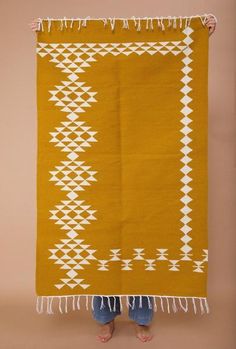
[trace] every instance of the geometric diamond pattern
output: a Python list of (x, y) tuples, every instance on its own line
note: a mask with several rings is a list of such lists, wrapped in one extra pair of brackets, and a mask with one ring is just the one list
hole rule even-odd
[(50, 132), (52, 138), (49, 142), (54, 142), (56, 147), (60, 147), (63, 152), (75, 153), (80, 152), (84, 152), (86, 148), (91, 147), (91, 143), (98, 141), (93, 136), (98, 132), (90, 131), (90, 126), (85, 126), (85, 122), (71, 121), (69, 122), (61, 122), (62, 127), (56, 127), (56, 132)]
[(98, 171), (91, 171), (90, 168), (92, 166), (87, 166), (83, 165), (85, 161), (62, 161), (62, 166), (56, 166), (54, 171), (50, 171), (51, 175), (50, 181), (54, 181), (56, 186), (61, 186), (61, 190), (66, 191), (83, 191), (85, 187), (90, 185), (90, 182), (97, 181), (94, 176)]
[[(192, 228), (188, 225), (192, 220), (189, 215), (192, 210), (189, 206), (189, 204), (192, 200), (190, 193), (192, 189), (190, 185), (192, 180), (190, 172), (193, 171), (189, 163), (193, 160), (190, 156), (191, 150), (192, 152), (191, 145), (192, 140), (190, 134), (193, 131), (189, 125), (192, 121), (190, 115), (193, 110), (189, 106), (192, 100), (188, 93), (192, 90), (188, 83), (193, 79), (188, 75), (193, 69), (189, 66), (192, 61), (190, 57), (192, 50), (189, 46), (182, 51), (185, 57), (182, 60), (184, 66), (181, 70), (183, 74), (183, 78), (181, 80), (184, 86), (181, 89), (182, 94), (184, 95), (180, 102), (184, 105), (181, 111), (183, 118), (182, 116), (181, 122), (183, 126), (180, 131), (182, 134), (181, 142), (183, 145), (180, 151), (185, 155), (180, 159), (183, 165), (180, 170), (184, 176), (180, 179), (183, 184), (181, 188), (183, 195), (181, 198), (183, 205), (181, 208), (182, 217), (181, 220), (182, 225), (181, 230), (184, 235), (180, 238), (184, 245), (181, 248), (181, 260), (191, 260), (192, 253), (190, 253), (192, 249), (188, 243), (193, 239), (188, 235)], [(183, 42), (188, 45), (190, 45), (193, 41), (190, 36), (193, 31), (189, 26), (182, 31), (186, 36)]]
[(69, 239), (62, 239), (60, 243), (55, 245), (56, 248), (50, 249), (51, 255), (49, 259), (55, 260), (55, 264), (60, 265), (61, 269), (67, 270), (66, 275), (67, 277), (60, 280), (62, 283), (54, 285), (59, 289), (66, 285), (73, 289), (75, 287), (79, 285), (85, 290), (90, 285), (82, 283), (84, 280), (78, 278), (78, 274), (77, 270), (84, 269), (84, 265), (90, 264), (89, 260), (97, 259), (92, 254), (97, 250), (89, 249), (89, 245), (82, 244), (84, 240), (76, 239), (73, 238)]
[(63, 226), (60, 228), (72, 232), (86, 229), (82, 226), (85, 225), (90, 224), (90, 221), (95, 220), (94, 214), (97, 210), (91, 210), (89, 205), (83, 205), (83, 201), (72, 200), (68, 201), (64, 201), (59, 205), (54, 206), (57, 209), (50, 210), (51, 214), (50, 219), (56, 220), (55, 224)]

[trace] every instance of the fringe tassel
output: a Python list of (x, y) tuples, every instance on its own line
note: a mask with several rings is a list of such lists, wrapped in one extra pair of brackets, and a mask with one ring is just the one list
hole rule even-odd
[(111, 30), (114, 31), (115, 27), (116, 19), (114, 18), (109, 18), (110, 26), (111, 26)]
[(188, 303), (186, 299), (185, 297), (185, 303), (186, 301), (185, 306), (183, 305), (182, 300), (183, 299), (179, 298), (179, 303), (181, 308), (186, 312), (188, 311)]
[(163, 299), (162, 296), (160, 299), (161, 303), (161, 308), (164, 313)]
[(116, 297), (114, 296), (113, 298), (114, 300), (113, 310), (115, 313), (116, 309)]
[(51, 28), (51, 20), (48, 16), (47, 18), (48, 24), (48, 32), (50, 32)]
[(165, 30), (165, 26), (163, 22), (164, 18), (163, 20), (163, 16), (160, 20), (161, 26), (161, 30), (164, 31)]
[[(213, 17), (217, 23), (216, 15), (210, 14), (204, 14), (202, 15), (198, 15), (186, 17), (181, 16), (153, 17), (138, 17), (133, 16), (129, 18), (118, 18), (114, 17), (104, 18), (92, 18), (88, 16), (84, 18), (68, 18), (64, 17), (60, 19), (46, 17), (46, 18), (37, 18), (38, 27), (38, 31), (45, 31), (44, 24), (47, 24), (47, 29), (49, 33), (51, 30), (51, 26), (53, 21), (59, 21), (59, 26), (60, 30), (67, 30), (73, 28), (74, 21), (78, 22), (78, 31), (83, 27), (87, 27), (87, 21), (101, 20), (106, 27), (109, 22), (112, 31), (114, 32), (117, 20), (122, 22), (122, 29), (130, 29), (130, 23), (132, 20), (137, 31), (141, 31), (142, 22), (146, 23), (146, 29), (154, 30), (154, 26), (159, 29), (163, 31), (165, 30), (165, 23), (167, 23), (167, 27), (175, 29), (179, 28), (181, 29), (183, 25), (183, 21), (185, 20), (185, 27), (188, 27), (191, 23), (192, 18), (199, 18), (203, 26), (205, 26), (208, 16)], [(157, 25), (155, 25), (155, 21)]]
[(133, 296), (133, 297), (132, 309), (136, 308), (135, 307), (135, 297)]
[(129, 297), (127, 294), (126, 299), (126, 304), (127, 308), (131, 307), (131, 304), (129, 302)]
[(167, 310), (169, 314), (170, 312), (169, 301), (168, 297), (166, 297), (167, 305)]
[(206, 309), (206, 313), (209, 314), (210, 310), (209, 311), (209, 306), (206, 298), (203, 299)]
[(138, 19), (137, 31), (141, 31), (141, 18)]
[(65, 16), (64, 18), (64, 25), (66, 29), (67, 27), (67, 21)]
[(119, 297), (120, 305), (120, 309), (122, 313), (123, 310), (123, 305), (122, 301), (123, 297)]
[(139, 296), (139, 308), (143, 307), (142, 306), (142, 296)]
[(104, 22), (104, 28), (107, 24), (107, 19), (105, 18), (101, 20)]
[(109, 310), (112, 311), (111, 306), (110, 297), (108, 296), (106, 296), (108, 302)]
[[(184, 297), (178, 296), (138, 295), (89, 295), (70, 295), (66, 296), (37, 296), (36, 301), (36, 311), (40, 314), (44, 313), (49, 314), (54, 314), (53, 309), (53, 301), (58, 299), (58, 309), (61, 314), (67, 313), (70, 311), (80, 310), (80, 300), (83, 296), (85, 300), (85, 306), (87, 310), (91, 309), (94, 310), (94, 297), (100, 297), (100, 309), (104, 309), (106, 306), (104, 299), (106, 299), (109, 310), (115, 312), (117, 307), (117, 298), (119, 299), (120, 309), (123, 312), (123, 299), (126, 299), (126, 307), (129, 308), (134, 309), (135, 305), (142, 309), (143, 303), (143, 297), (147, 297), (148, 308), (153, 310), (155, 312), (159, 311), (165, 312), (166, 310), (168, 314), (177, 312), (180, 310), (187, 312), (193, 310), (194, 314), (207, 314), (210, 312), (208, 303), (206, 297)], [(112, 307), (111, 300), (113, 298), (114, 302)], [(164, 305), (164, 299), (166, 304), (166, 308)], [(178, 302), (179, 308), (177, 305)]]
[(94, 309), (94, 296), (92, 296), (91, 307), (93, 311)]
[(47, 314), (53, 314), (52, 308), (53, 298), (54, 297), (47, 297), (47, 306), (46, 310)]
[(67, 303), (68, 297), (65, 297), (65, 312), (67, 313), (68, 312)]
[(154, 306), (154, 310), (156, 313), (157, 309), (156, 297), (153, 297)]
[(173, 28), (176, 29), (177, 27), (177, 21), (176, 17), (174, 17)]
[(38, 30), (40, 31), (44, 31), (43, 19), (39, 18), (38, 19)]
[(150, 298), (151, 297), (147, 296), (148, 304), (148, 308), (151, 309), (152, 309), (151, 300), (150, 302)]
[(103, 295), (101, 298), (103, 298), (101, 300), (101, 304), (100, 309), (101, 309), (105, 308), (104, 299)]
[(123, 19), (123, 24), (122, 28), (129, 29), (129, 26), (128, 19)]
[(78, 296), (77, 303), (77, 309), (80, 310), (80, 296)]
[(201, 314), (204, 314), (204, 309), (202, 299), (200, 299), (200, 304)]
[(195, 302), (195, 300), (193, 297), (192, 300), (194, 312), (196, 315), (197, 310)]
[(174, 312), (175, 313), (176, 313), (178, 309), (177, 308), (175, 300), (175, 299), (173, 296), (172, 303), (172, 308)]
[(87, 20), (91, 18), (89, 16), (85, 18), (82, 20), (82, 25), (83, 27), (87, 27)]

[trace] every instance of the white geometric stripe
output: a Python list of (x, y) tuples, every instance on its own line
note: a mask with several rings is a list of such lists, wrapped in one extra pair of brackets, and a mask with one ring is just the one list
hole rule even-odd
[[(193, 79), (187, 74), (191, 73), (192, 69), (189, 65), (193, 60), (189, 57), (192, 52), (192, 48), (188, 47), (182, 51), (185, 56), (182, 60), (184, 67), (181, 71), (182, 71), (184, 75), (181, 81), (185, 86), (180, 91), (185, 95), (181, 100), (181, 102), (184, 106), (181, 111), (184, 117), (181, 119), (181, 123), (185, 126), (179, 131), (184, 134), (181, 141), (184, 145), (181, 149), (181, 151), (185, 156), (181, 158), (181, 162), (184, 164), (180, 170), (184, 175), (181, 180), (185, 185), (180, 189), (183, 193), (181, 200), (185, 205), (180, 209), (184, 216), (180, 219), (183, 224), (180, 230), (185, 234), (180, 240), (185, 244), (179, 249), (182, 251), (181, 256), (182, 256), (181, 260), (191, 260), (192, 253), (190, 253), (192, 249), (188, 244), (191, 239), (188, 234), (192, 229), (189, 225), (192, 219), (187, 215), (193, 210), (188, 206), (192, 199), (189, 195), (192, 189), (189, 184), (192, 179), (189, 174), (192, 170), (189, 164), (192, 160), (192, 159), (188, 154), (192, 151), (190, 143), (192, 142), (191, 135), (192, 129), (188, 126), (192, 121), (189, 116), (193, 110), (189, 107), (189, 103), (191, 103), (192, 99), (188, 94), (191, 90), (191, 88), (188, 84)], [(192, 28), (188, 27), (183, 30), (183, 32), (187, 37), (182, 41), (189, 46), (193, 41), (190, 37), (191, 33), (193, 32)]]
[[(187, 48), (188, 42), (185, 43), (181, 42), (172, 41), (168, 42), (138, 42), (116, 43), (87, 43), (51, 44), (38, 43), (37, 52), (42, 58), (49, 54), (52, 57), (51, 62), (57, 63), (57, 67), (65, 69), (63, 72), (69, 73), (70, 68), (74, 68), (78, 73), (83, 71), (82, 67), (87, 67), (91, 64), (87, 62), (95, 62), (94, 55), (98, 54), (102, 56), (109, 54), (111, 54), (115, 56), (120, 54), (129, 55), (133, 53), (140, 55), (146, 52), (151, 55), (155, 54), (158, 52), (165, 55), (171, 52), (172, 54), (177, 55), (182, 51)], [(73, 65), (76, 63), (81, 63), (81, 65)], [(63, 63), (59, 58), (63, 57)], [(85, 53), (87, 59), (83, 58)]]

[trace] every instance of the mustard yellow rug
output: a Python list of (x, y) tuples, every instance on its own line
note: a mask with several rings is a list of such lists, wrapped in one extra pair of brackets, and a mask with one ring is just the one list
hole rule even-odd
[(207, 198), (208, 66), (208, 30), (205, 25), (205, 16), (194, 16), (186, 18), (180, 17), (157, 18), (39, 19), (39, 29), (37, 33), (37, 104), (38, 126), (37, 187), (37, 254), (36, 277), (37, 311), (51, 313), (59, 307), (61, 312), (80, 308), (79, 303), (80, 297), (85, 297), (87, 306), (93, 305), (93, 296), (119, 296), (121, 300), (133, 295), (153, 297), (155, 310), (161, 309), (168, 312), (180, 310), (204, 313), (209, 311), (207, 300), (207, 265), (208, 247), (207, 224)]

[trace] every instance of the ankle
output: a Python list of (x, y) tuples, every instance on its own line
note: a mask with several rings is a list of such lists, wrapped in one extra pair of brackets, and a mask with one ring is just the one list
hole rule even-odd
[(101, 325), (108, 325), (113, 323), (114, 321), (114, 319), (111, 320), (106, 322)]

